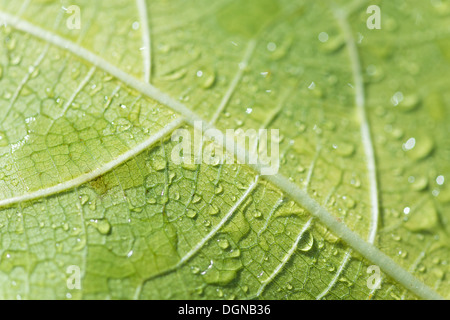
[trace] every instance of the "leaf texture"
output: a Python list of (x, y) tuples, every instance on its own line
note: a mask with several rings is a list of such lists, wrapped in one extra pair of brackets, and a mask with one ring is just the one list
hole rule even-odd
[[(450, 97), (446, 89), (450, 70), (449, 5), (439, 1), (408, 4), (401, 1), (378, 1), (382, 14), (382, 30), (369, 30), (366, 25), (368, 3), (252, 0), (230, 1), (76, 1), (81, 10), (81, 29), (72, 30), (66, 27), (68, 2), (40, 1), (0, 1), (0, 136), (0, 298), (17, 299), (386, 299), (449, 298), (449, 258), (450, 155), (448, 131)], [(177, 165), (170, 158), (176, 143), (170, 140), (171, 133), (179, 127), (193, 133), (196, 120), (206, 127), (220, 129), (280, 129), (281, 166), (278, 175), (264, 176), (257, 164)], [(67, 267), (76, 265), (81, 269), (81, 290), (69, 289)], [(380, 266), (382, 283), (379, 289), (368, 288), (368, 266)], [(247, 150), (240, 146), (229, 153), (243, 164)]]

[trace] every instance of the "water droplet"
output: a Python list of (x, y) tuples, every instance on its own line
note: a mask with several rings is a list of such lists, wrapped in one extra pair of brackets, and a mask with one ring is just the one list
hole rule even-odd
[(224, 239), (220, 239), (219, 241), (218, 239), (218, 244), (220, 248), (225, 250), (226, 249), (229, 247), (229, 243), (228, 240)]
[(102, 90), (103, 86), (101, 83), (100, 84), (96, 85), (98, 84), (94, 84), (89, 88), (91, 89), (89, 93), (90, 96), (94, 96), (95, 95)]
[(428, 179), (425, 177), (421, 177), (417, 178), (413, 177), (409, 177), (407, 181), (411, 183), (411, 188), (416, 191), (422, 191), (428, 188)]
[(343, 47), (345, 43), (344, 38), (341, 36), (334, 36), (330, 39), (327, 34), (327, 37), (323, 36), (322, 37), (323, 40), (327, 39), (325, 40), (327, 41), (321, 41), (323, 44), (320, 49), (327, 53), (333, 53), (337, 51)]
[(195, 203), (193, 204), (200, 202), (202, 199), (199, 195), (195, 194), (194, 195), (192, 199), (192, 203)]
[(10, 61), (12, 65), (17, 65), (21, 62), (22, 58), (21, 56), (13, 56)]
[(153, 160), (152, 161), (152, 166), (156, 171), (160, 171), (165, 169), (167, 164), (167, 162), (163, 157), (159, 156), (155, 156)]
[(215, 186), (215, 191), (214, 191), (216, 195), (218, 195), (222, 193), (223, 191), (223, 187), (220, 183)]
[(239, 249), (234, 249), (236, 250), (230, 250), (229, 255), (230, 258), (236, 258), (240, 257), (241, 253)]
[(403, 145), (402, 147), (404, 151), (407, 151), (412, 150), (415, 146), (416, 142), (415, 138), (409, 138)]
[(48, 98), (54, 98), (54, 93), (53, 88), (47, 87), (45, 90), (45, 94), (46, 94)]
[(429, 231), (437, 226), (439, 222), (438, 215), (436, 209), (435, 204), (432, 199), (429, 199), (423, 203), (412, 212), (408, 207), (404, 209), (408, 211), (408, 221), (405, 222), (405, 227), (409, 230), (414, 232)]
[(430, 155), (434, 148), (434, 144), (433, 140), (429, 137), (424, 135), (425, 136), (420, 136), (415, 138), (411, 138), (405, 143), (403, 147), (404, 151), (407, 151), (407, 155), (411, 157), (412, 159), (417, 160), (423, 159)]
[(162, 77), (161, 79), (165, 81), (176, 81), (182, 79), (187, 73), (187, 69), (183, 68), (182, 69), (176, 70)]
[(95, 211), (96, 207), (96, 201), (94, 200), (90, 202), (88, 202), (88, 208), (93, 211)]
[(79, 195), (80, 203), (83, 205), (89, 201), (89, 196), (85, 194), (84, 194), (80, 196)]
[(120, 133), (124, 132), (128, 130), (132, 127), (132, 123), (128, 120), (124, 118), (118, 118), (114, 123), (114, 124), (116, 131), (116, 132)]
[(355, 208), (356, 204), (356, 201), (352, 198), (349, 196), (343, 196), (342, 198), (344, 201), (345, 206), (349, 209), (351, 209)]
[(207, 66), (202, 66), (196, 73), (197, 78), (200, 82), (200, 86), (204, 89), (208, 89), (211, 88), (214, 84), (216, 80), (216, 74), (215, 70), (211, 67)]
[(191, 271), (193, 274), (197, 274), (200, 273), (200, 269), (197, 267), (191, 267)]
[(298, 249), (305, 252), (309, 251), (312, 247), (314, 243), (314, 239), (311, 233), (307, 231), (306, 234), (303, 235), (298, 246)]
[(348, 157), (354, 154), (355, 149), (354, 145), (348, 143), (340, 142), (341, 143), (334, 145), (337, 146), (333, 149), (335, 149), (337, 154), (344, 157)]
[(399, 109), (403, 111), (408, 112), (414, 110), (419, 105), (420, 101), (420, 99), (418, 95), (416, 94), (411, 94), (413, 95), (409, 95), (405, 96), (399, 105)]
[(111, 230), (111, 226), (109, 222), (105, 219), (101, 219), (103, 220), (97, 220), (91, 221), (91, 223), (101, 234), (105, 235), (109, 234)]
[(262, 213), (258, 210), (255, 210), (253, 214), (254, 217), (257, 218), (261, 218), (262, 217)]
[(319, 41), (323, 43), (327, 42), (329, 38), (329, 37), (328, 33), (324, 32), (321, 32), (318, 36)]
[(443, 175), (439, 175), (436, 179), (436, 183), (439, 185), (443, 185), (445, 180), (444, 176)]
[(182, 164), (182, 168), (190, 171), (195, 171), (197, 169), (197, 165), (192, 163), (193, 164), (183, 162)]

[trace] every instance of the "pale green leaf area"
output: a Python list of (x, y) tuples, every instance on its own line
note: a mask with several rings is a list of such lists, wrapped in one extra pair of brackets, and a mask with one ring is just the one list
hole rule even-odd
[[(450, 126), (450, 5), (444, 1), (370, 1), (381, 8), (381, 29), (369, 30), (366, 25), (368, 2), (267, 0), (176, 0), (98, 1), (0, 0), (0, 297), (4, 299), (415, 299), (450, 298)], [(170, 156), (177, 143), (169, 139), (173, 130), (183, 127), (193, 134), (193, 123), (200, 120), (218, 129), (280, 129), (280, 173), (263, 177), (258, 166), (244, 164), (176, 165)], [(368, 266), (380, 265), (382, 282), (378, 289), (368, 288)], [(81, 29), (67, 28), (68, 6), (80, 6)], [(68, 288), (68, 266), (78, 266), (81, 271), (81, 289)], [(242, 159), (243, 148), (230, 151), (236, 159)]]

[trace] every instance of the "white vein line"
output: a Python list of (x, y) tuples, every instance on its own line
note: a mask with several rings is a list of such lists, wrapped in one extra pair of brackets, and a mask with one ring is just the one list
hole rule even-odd
[(252, 39), (254, 40), (250, 40), (245, 51), (243, 60), (238, 64), (238, 70), (230, 84), (217, 109), (215, 113), (212, 117), (210, 123), (215, 124), (217, 120), (220, 116), (223, 111), (226, 107), (229, 101), (241, 79), (245, 70), (247, 67), (256, 45), (256, 40)]
[(256, 294), (255, 297), (259, 297), (262, 293), (267, 285), (276, 278), (276, 277), (282, 269), (290, 259), (296, 250), (299, 242), (304, 234), (309, 228), (312, 222), (312, 218), (310, 218), (303, 227), (296, 238), (292, 246), (283, 258), (281, 262), (267, 279), (263, 281)]
[(355, 95), (355, 101), (361, 124), (360, 130), (362, 138), (362, 142), (366, 159), (370, 189), (371, 205), (371, 226), (368, 239), (369, 243), (373, 244), (377, 233), (379, 214), (379, 207), (378, 186), (376, 170), (376, 164), (373, 144), (371, 136), (371, 132), (365, 105), (365, 94), (363, 78), (361, 68), (360, 60), (357, 47), (353, 37), (351, 28), (347, 20), (347, 15), (340, 9), (332, 10), (343, 31), (351, 62), (356, 94)]
[[(264, 176), (264, 179), (278, 187), (317, 218), (336, 235), (364, 257), (380, 267), (387, 274), (406, 288), (423, 299), (443, 299), (440, 295), (402, 268), (393, 260), (373, 245), (365, 241), (357, 234), (336, 218), (294, 183), (281, 174)], [(118, 68), (112, 65), (98, 56), (74, 43), (50, 32), (11, 15), (0, 11), (0, 19), (16, 28), (53, 44), (76, 55), (92, 64), (97, 66), (136, 90), (182, 114), (188, 124), (194, 126), (196, 121), (201, 121), (205, 130), (215, 128), (183, 104), (151, 85), (142, 82)], [(238, 146), (233, 150), (226, 149), (226, 141), (215, 140), (227, 151), (234, 155), (238, 160), (245, 164), (246, 150)], [(249, 164), (248, 166), (257, 172), (261, 173), (261, 166), (257, 164)]]
[(143, 47), (142, 49), (142, 53), (144, 61), (144, 80), (146, 83), (150, 83), (151, 73), (151, 42), (150, 29), (147, 11), (146, 0), (136, 0), (140, 18)]
[(85, 77), (79, 84), (75, 91), (74, 91), (72, 95), (64, 106), (61, 115), (64, 115), (70, 106), (73, 102), (76, 97), (80, 92), (86, 85), (90, 80), (92, 77), (92, 76), (96, 70), (96, 67), (92, 67), (89, 71)]
[(183, 256), (174, 268), (176, 269), (181, 266), (189, 260), (213, 237), (229, 220), (239, 207), (251, 193), (255, 188), (258, 184), (259, 176), (256, 176), (255, 180), (252, 182), (245, 192), (241, 197), (232, 207), (220, 222), (193, 248), (189, 252)]
[(11, 101), (6, 110), (3, 114), (3, 116), (0, 122), (4, 122), (4, 121), (9, 114), (13, 106), (18, 98), (21, 91), (25, 85), (28, 81), (31, 75), (40, 64), (48, 51), (49, 47), (49, 44), (47, 44), (41, 53), (35, 61), (29, 68), (26, 74), (21, 81), (13, 95), (11, 99)]
[(321, 294), (320, 294), (315, 298), (318, 300), (322, 299), (334, 286), (347, 264), (351, 256), (352, 250), (348, 249), (336, 273), (333, 278), (328, 285), (326, 289), (323, 290)]
[(162, 129), (149, 138), (128, 151), (122, 154), (115, 159), (90, 172), (81, 175), (75, 178), (56, 185), (19, 196), (6, 199), (0, 201), (0, 207), (6, 206), (18, 203), (56, 194), (81, 185), (106, 173), (137, 155), (146, 149), (158, 142), (184, 123), (184, 118), (179, 117), (168, 124)]

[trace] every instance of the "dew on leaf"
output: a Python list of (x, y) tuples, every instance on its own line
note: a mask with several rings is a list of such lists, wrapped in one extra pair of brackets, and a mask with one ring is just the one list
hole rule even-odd
[(422, 136), (418, 136), (414, 138), (410, 138), (403, 146), (404, 151), (406, 151), (408, 156), (412, 159), (417, 160), (423, 159), (430, 155), (434, 149), (434, 142), (429, 136), (423, 135)]
[(439, 220), (437, 211), (434, 202), (430, 199), (423, 203), (423, 204), (416, 208), (411, 212), (408, 207), (408, 214), (409, 218), (404, 224), (407, 229), (414, 232), (429, 231), (437, 226)]
[(22, 58), (21, 56), (13, 56), (10, 61), (11, 65), (17, 65), (21, 62)]
[(262, 215), (261, 211), (257, 210), (255, 210), (253, 214), (254, 217), (257, 218), (261, 218), (262, 216)]
[(197, 267), (191, 267), (191, 272), (194, 274), (199, 274), (200, 273), (200, 269)]
[(355, 149), (354, 145), (353, 145), (349, 143), (341, 142), (339, 143), (333, 146), (333, 147), (336, 151), (337, 154), (344, 157), (348, 157), (354, 154)]
[(211, 215), (217, 215), (220, 211), (220, 210), (216, 205), (212, 204), (211, 204), (209, 208), (208, 213)]
[(410, 182), (411, 189), (417, 191), (422, 191), (427, 189), (428, 185), (428, 179), (425, 177), (420, 177), (418, 178), (411, 179), (407, 180)]
[(220, 183), (216, 185), (215, 188), (214, 193), (217, 195), (221, 194), (223, 191), (222, 183), (221, 185)]
[(240, 257), (241, 253), (239, 249), (232, 249), (234, 250), (230, 250), (229, 255), (230, 258), (236, 258)]
[(182, 69), (176, 70), (162, 77), (161, 79), (165, 81), (176, 81), (182, 79), (187, 73), (187, 69), (183, 68)]
[(412, 94), (404, 97), (403, 96), (403, 100), (400, 104), (399, 102), (399, 109), (403, 111), (408, 112), (414, 110), (420, 103), (420, 99), (418, 95), (416, 94)]
[(167, 162), (163, 157), (159, 156), (155, 156), (152, 160), (152, 166), (156, 171), (160, 171), (165, 169), (167, 165)]
[(191, 209), (187, 209), (186, 214), (187, 217), (190, 218), (195, 218), (197, 216), (197, 212), (195, 210)]
[(445, 180), (444, 176), (443, 175), (439, 175), (436, 179), (436, 183), (439, 185), (443, 185)]
[(111, 226), (108, 220), (104, 219), (100, 219), (102, 220), (97, 220), (91, 221), (91, 225), (93, 225), (101, 234), (105, 235), (109, 234), (111, 230)]
[(307, 231), (302, 237), (298, 245), (298, 249), (305, 252), (309, 251), (313, 246), (314, 242), (314, 239), (312, 233)]
[(0, 131), (0, 147), (4, 147), (8, 146), (9, 143), (8, 142), (6, 134), (4, 132)]

